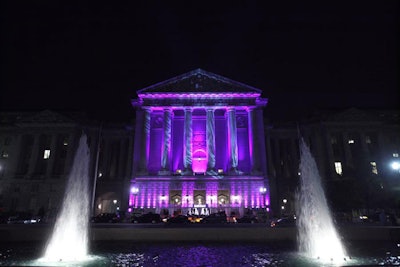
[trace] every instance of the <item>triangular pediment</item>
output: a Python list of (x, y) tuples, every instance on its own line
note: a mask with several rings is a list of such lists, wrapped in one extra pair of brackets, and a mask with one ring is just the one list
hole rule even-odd
[(256, 93), (261, 94), (261, 90), (253, 87), (230, 79), (201, 69), (197, 69), (192, 71), (153, 85), (137, 91), (138, 94), (170, 93), (212, 93), (216, 94), (221, 93)]

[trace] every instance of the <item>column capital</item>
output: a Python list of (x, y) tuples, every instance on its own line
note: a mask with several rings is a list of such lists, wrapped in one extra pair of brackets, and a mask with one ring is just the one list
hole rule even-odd
[(248, 106), (244, 109), (248, 112), (249, 112), (253, 111), (258, 107), (254, 106)]
[(172, 118), (174, 115), (173, 109), (171, 108), (165, 108), (163, 109), (164, 113), (169, 113)]

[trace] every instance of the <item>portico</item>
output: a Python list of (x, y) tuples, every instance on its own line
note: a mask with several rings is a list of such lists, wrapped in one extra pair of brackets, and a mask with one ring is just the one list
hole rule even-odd
[(268, 182), (266, 172), (262, 108), (267, 104), (267, 100), (262, 98), (260, 90), (203, 70), (199, 69), (138, 91), (138, 98), (132, 101), (132, 105), (136, 108), (137, 116), (135, 143), (134, 172), (131, 183), (135, 193), (131, 192), (129, 206), (133, 208), (170, 209), (186, 209), (181, 212), (191, 212), (195, 205), (213, 209), (224, 209), (237, 208), (242, 210), (246, 208), (267, 208), (269, 201)]

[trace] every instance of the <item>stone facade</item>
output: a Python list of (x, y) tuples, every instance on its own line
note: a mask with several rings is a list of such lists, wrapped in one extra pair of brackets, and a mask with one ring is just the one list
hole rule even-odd
[(300, 136), (308, 143), (315, 158), (331, 205), (333, 210), (338, 212), (359, 209), (374, 209), (379, 208), (400, 209), (400, 175), (399, 170), (395, 170), (390, 166), (394, 162), (400, 162), (399, 156), (400, 146), (400, 119), (398, 111), (376, 110), (372, 111), (362, 110), (352, 108), (342, 111), (321, 112), (301, 122), (285, 123), (266, 126), (266, 147), (268, 158), (268, 176), (270, 180), (271, 194), (271, 205), (276, 214), (289, 214), (294, 212), (295, 194), (299, 179), (299, 140)]
[[(96, 160), (99, 157), (96, 191), (94, 202), (98, 208), (100, 203), (113, 203), (105, 208), (99, 208), (96, 212), (120, 209), (127, 209), (127, 197), (123, 198), (124, 184), (131, 178), (131, 158), (133, 146), (133, 127), (128, 125), (113, 126), (108, 124), (103, 126), (85, 120), (84, 114), (74, 114), (62, 115), (52, 111), (47, 110), (36, 113), (18, 112), (14, 113), (9, 112), (0, 114), (0, 204), (1, 211), (29, 212), (35, 215), (45, 216), (46, 220), (53, 220), (61, 203), (63, 197), (65, 184), (72, 166), (79, 139), (82, 133), (87, 134), (91, 157), (91, 163), (89, 177), (91, 186), (95, 184)], [(129, 188), (129, 183), (124, 185)], [(117, 204), (112, 202), (117, 199)], [(99, 136), (101, 141), (99, 146)]]
[(269, 204), (269, 192), (265, 166), (266, 158), (264, 146), (264, 135), (262, 109), (267, 103), (266, 99), (261, 98), (261, 90), (242, 84), (224, 77), (198, 69), (138, 91), (138, 98), (131, 102), (137, 110), (137, 116), (134, 163), (129, 205), (133, 211), (137, 209), (167, 214), (177, 213), (206, 215), (213, 212), (222, 211), (228, 214), (234, 213), (241, 216), (248, 209), (268, 210)]
[(63, 196), (65, 183), (71, 168), (78, 141), (83, 131), (87, 135), (91, 154), (90, 179), (92, 191), (92, 213), (152, 211), (171, 214), (175, 212), (203, 214), (222, 210), (228, 213), (233, 211), (241, 215), (249, 209), (268, 212), (271, 217), (294, 213), (295, 193), (299, 178), (299, 141), (300, 135), (308, 143), (315, 158), (333, 211), (348, 211), (352, 209), (400, 208), (400, 172), (391, 167), (393, 162), (399, 162), (400, 146), (400, 127), (398, 111), (348, 109), (340, 112), (321, 112), (303, 121), (264, 125), (262, 108), (268, 103), (261, 96), (260, 90), (202, 70), (196, 70), (138, 91), (138, 97), (132, 101), (136, 114), (136, 122), (121, 124), (100, 123), (87, 120), (84, 115), (75, 113), (63, 114), (48, 110), (33, 113), (21, 112), (0, 112), (0, 212), (24, 211), (43, 216), (50, 221), (55, 217)]

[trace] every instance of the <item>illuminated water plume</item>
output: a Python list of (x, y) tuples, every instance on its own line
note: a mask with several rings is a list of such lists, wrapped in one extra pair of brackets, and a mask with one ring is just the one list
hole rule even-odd
[(76, 152), (73, 165), (67, 184), (62, 208), (57, 218), (53, 233), (47, 246), (44, 256), (40, 261), (47, 262), (69, 262), (82, 261), (88, 259), (88, 231), (89, 199), (88, 185), (89, 171), (89, 161), (90, 155), (86, 135), (82, 135), (79, 142), (79, 146)]
[(300, 170), (301, 175), (300, 184), (300, 189), (297, 195), (298, 200), (297, 211), (297, 218), (299, 251), (307, 256), (325, 261), (334, 262), (341, 262), (347, 259), (347, 254), (339, 238), (332, 219), (323, 188), (322, 189), (321, 180), (315, 160), (305, 142), (301, 139), (300, 150), (301, 155)]

